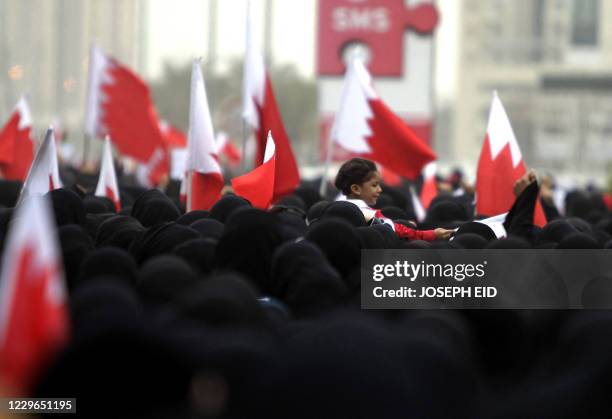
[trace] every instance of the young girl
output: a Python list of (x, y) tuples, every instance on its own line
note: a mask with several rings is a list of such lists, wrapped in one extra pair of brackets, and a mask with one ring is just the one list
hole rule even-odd
[(353, 158), (342, 165), (337, 175), (335, 182), (335, 186), (347, 197), (347, 201), (352, 203), (360, 208), (367, 222), (377, 219), (389, 225), (399, 237), (414, 240), (418, 240), (433, 241), (437, 239), (447, 239), (452, 235), (452, 230), (437, 228), (434, 230), (416, 230), (392, 221), (384, 216), (381, 211), (372, 208), (376, 203), (382, 191), (380, 184), (381, 178), (376, 166), (372, 161), (360, 158)]

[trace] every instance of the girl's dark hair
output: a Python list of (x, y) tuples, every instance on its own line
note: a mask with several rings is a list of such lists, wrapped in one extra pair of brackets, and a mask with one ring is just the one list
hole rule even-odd
[(368, 181), (377, 170), (376, 165), (370, 160), (359, 158), (353, 158), (343, 164), (339, 170), (334, 183), (336, 188), (344, 194), (348, 196), (351, 191), (351, 185), (355, 184), (360, 185), (363, 183)]

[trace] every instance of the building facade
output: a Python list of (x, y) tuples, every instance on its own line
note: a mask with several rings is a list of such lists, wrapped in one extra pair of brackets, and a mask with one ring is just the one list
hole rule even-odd
[(612, 167), (612, 2), (601, 0), (462, 0), (460, 14), (458, 74), (452, 126), (449, 157), (465, 167), (476, 167), (485, 133), (492, 92), (497, 90), (506, 108), (528, 166), (559, 173), (588, 177), (605, 175)]
[(146, 56), (145, 46), (146, 0), (0, 0), (0, 97), (0, 118), (7, 118), (18, 98), (23, 92), (28, 94), (37, 133), (58, 118), (71, 137), (82, 138), (87, 80), (88, 53), (91, 42), (95, 42), (107, 52), (136, 70), (141, 72)]

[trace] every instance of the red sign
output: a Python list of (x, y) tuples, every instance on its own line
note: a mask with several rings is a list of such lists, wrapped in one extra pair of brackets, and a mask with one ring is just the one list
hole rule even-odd
[(403, 33), (408, 28), (422, 34), (431, 34), (438, 23), (438, 11), (432, 4), (426, 3), (406, 8), (404, 0), (319, 0), (318, 57), (318, 75), (343, 75), (345, 68), (342, 56), (344, 48), (351, 43), (358, 42), (369, 46), (371, 58), (368, 68), (374, 76), (402, 76), (403, 50)]

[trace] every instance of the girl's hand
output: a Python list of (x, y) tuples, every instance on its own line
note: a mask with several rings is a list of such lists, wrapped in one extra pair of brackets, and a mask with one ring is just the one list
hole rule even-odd
[(436, 228), (434, 231), (437, 240), (448, 240), (451, 236), (453, 234), (454, 230), (450, 230), (442, 228)]

